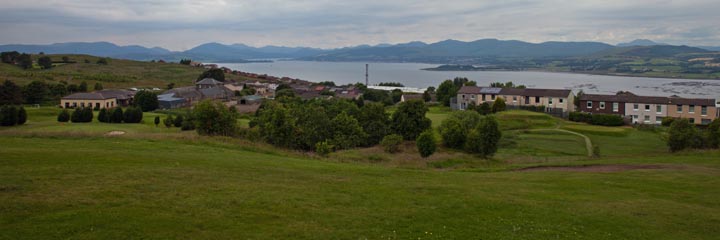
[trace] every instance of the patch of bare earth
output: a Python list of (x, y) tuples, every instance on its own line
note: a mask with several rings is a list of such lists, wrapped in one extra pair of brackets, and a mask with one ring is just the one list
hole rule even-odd
[(631, 165), (613, 164), (611, 165), (592, 165), (570, 166), (541, 166), (524, 168), (516, 170), (517, 171), (525, 172), (540, 171), (559, 171), (582, 172), (597, 172), (601, 173), (608, 172), (617, 172), (633, 170), (663, 169), (677, 169), (679, 166), (661, 165)]
[(126, 133), (123, 131), (111, 131), (104, 134), (106, 136), (118, 136), (123, 135)]

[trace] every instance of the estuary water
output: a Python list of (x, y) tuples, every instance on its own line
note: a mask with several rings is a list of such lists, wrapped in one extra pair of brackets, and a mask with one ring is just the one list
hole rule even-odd
[[(420, 69), (437, 67), (437, 64), (405, 63), (369, 63), (369, 79), (370, 85), (375, 85), (381, 82), (399, 82), (408, 87), (425, 88), (431, 86), (437, 87), (443, 80), (458, 77), (466, 77), (477, 82), (479, 86), (486, 86), (493, 82), (506, 82), (511, 81), (516, 84), (523, 84), (531, 88), (548, 88), (582, 90), (587, 93), (613, 94), (619, 91), (630, 91), (638, 95), (659, 96), (677, 95), (687, 97), (720, 99), (720, 80), (669, 79), (663, 78), (648, 78), (596, 75), (549, 72), (491, 71), (473, 71), (469, 72), (455, 71), (426, 71)], [(303, 61), (276, 61), (261, 63), (216, 63), (220, 65), (235, 70), (260, 74), (266, 74), (278, 77), (291, 77), (315, 82), (326, 81), (333, 81), (338, 85), (360, 82), (365, 83), (365, 62), (325, 62)]]

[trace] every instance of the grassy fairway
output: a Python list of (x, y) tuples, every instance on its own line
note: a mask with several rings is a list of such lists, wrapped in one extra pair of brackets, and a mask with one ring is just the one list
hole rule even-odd
[[(504, 131), (517, 143), (504, 145), (496, 159), (488, 161), (450, 152), (444, 157), (479, 163), (473, 167), (453, 170), (411, 169), (372, 163), (345, 163), (331, 159), (316, 159), (297, 153), (259, 147), (243, 141), (221, 138), (205, 138), (153, 126), (148, 114), (144, 124), (59, 124), (54, 122), (55, 109), (28, 110), (31, 119), (26, 126), (0, 129), (0, 239), (131, 239), (144, 238), (229, 239), (593, 239), (715, 239), (720, 233), (720, 177), (720, 151), (690, 152), (671, 155), (656, 147), (658, 134), (627, 129), (625, 134), (585, 133), (607, 153), (601, 159), (584, 158), (582, 138), (557, 132), (510, 130)], [(549, 165), (621, 164), (625, 165), (650, 164), (657, 168), (614, 172), (542, 171), (510, 171), (519, 167)], [(536, 121), (563, 128), (569, 124), (553, 118), (542, 120), (539, 116), (522, 120), (518, 115), (536, 115), (522, 112), (508, 112), (498, 118), (514, 126), (519, 122)], [(103, 131), (122, 130), (129, 134), (105, 138)], [(494, 171), (486, 171), (481, 163), (492, 162)]]

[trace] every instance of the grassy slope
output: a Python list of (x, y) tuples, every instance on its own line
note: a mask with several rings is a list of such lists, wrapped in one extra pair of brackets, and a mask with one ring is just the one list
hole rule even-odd
[[(175, 63), (157, 63), (116, 59), (110, 59), (108, 65), (96, 65), (97, 57), (86, 55), (74, 55), (61, 54), (57, 55), (48, 55), (55, 61), (61, 61), (62, 56), (67, 56), (78, 63), (63, 64), (47, 70), (37, 69), (24, 70), (16, 66), (0, 63), (0, 80), (13, 80), (21, 86), (35, 80), (50, 82), (58, 82), (62, 80), (72, 83), (78, 84), (83, 81), (87, 81), (90, 88), (97, 82), (101, 82), (105, 88), (152, 87), (164, 88), (170, 83), (174, 83), (178, 86), (192, 85), (194, 80), (203, 72), (203, 68), (187, 66)], [(227, 74), (226, 79), (243, 80), (246, 78)], [(91, 63), (83, 63), (86, 58)]]
[[(455, 171), (442, 171), (388, 167), (381, 164), (341, 163), (328, 159), (323, 161), (281, 151), (262, 153), (247, 150), (248, 143), (202, 138), (189, 141), (175, 129), (156, 128), (150, 124), (59, 124), (52, 121), (55, 109), (29, 109), (30, 123), (18, 128), (0, 128), (0, 222), (0, 239), (67, 238), (93, 239), (102, 238), (190, 238), (194, 239), (239, 238), (284, 239), (351, 238), (388, 239), (429, 238), (469, 239), (713, 239), (720, 233), (720, 207), (719, 196), (720, 152), (691, 152), (674, 155), (660, 154), (665, 149), (646, 149), (659, 141), (656, 134), (626, 129), (626, 135), (589, 135), (610, 156), (599, 159), (567, 159), (564, 155), (575, 150), (559, 150), (554, 144), (573, 144), (574, 136), (517, 132), (523, 143), (502, 149), (495, 164), (503, 169), (532, 165), (621, 163), (663, 164), (674, 168), (658, 170), (639, 170), (611, 173), (545, 171), (535, 172), (494, 171), (484, 173), (482, 168), (462, 168)], [(550, 126), (558, 124), (558, 120), (531, 113), (509, 112), (498, 117), (515, 126), (532, 121)], [(651, 142), (633, 145), (650, 156), (640, 156), (616, 145), (627, 145), (636, 141)], [(103, 137), (102, 132), (120, 129), (129, 133), (120, 137)], [(538, 159), (516, 160), (525, 155), (537, 155)], [(518, 153), (512, 151), (525, 148), (538, 150)], [(70, 136), (50, 134), (52, 128), (59, 134), (73, 132)], [(469, 161), (487, 162), (470, 157)]]

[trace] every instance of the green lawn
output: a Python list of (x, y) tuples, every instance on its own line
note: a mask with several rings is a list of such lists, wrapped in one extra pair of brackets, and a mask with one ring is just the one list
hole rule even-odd
[[(549, 131), (506, 130), (503, 146), (494, 160), (484, 160), (445, 149), (427, 161), (428, 168), (412, 168), (381, 161), (394, 155), (376, 155), (379, 162), (342, 160), (343, 153), (335, 153), (329, 158), (319, 158), (235, 139), (199, 137), (192, 133), (154, 126), (151, 122), (154, 115), (147, 112), (143, 124), (60, 124), (53, 121), (58, 108), (27, 109), (31, 120), (24, 127), (0, 127), (0, 239), (136, 239), (140, 238), (161, 239), (461, 239), (716, 239), (720, 232), (720, 161), (720, 151), (699, 151), (668, 154), (657, 133), (625, 129), (625, 135), (603, 134), (604, 128), (580, 127), (605, 152), (601, 158), (585, 158), (582, 137)], [(541, 171), (524, 172), (511, 170), (531, 166), (585, 165), (590, 164), (654, 165), (659, 168), (613, 172)], [(540, 126), (565, 127), (573, 124), (541, 115), (519, 111), (503, 113), (497, 118), (527, 123), (518, 116), (525, 115)], [(353, 154), (363, 159), (378, 149), (355, 149)], [(103, 131), (126, 130), (125, 136), (103, 137)], [(408, 157), (417, 153), (405, 152), (395, 156), (411, 161), (421, 161)], [(465, 164), (458, 168), (437, 167), (455, 164)], [(412, 143), (408, 142), (405, 151), (411, 151)]]

